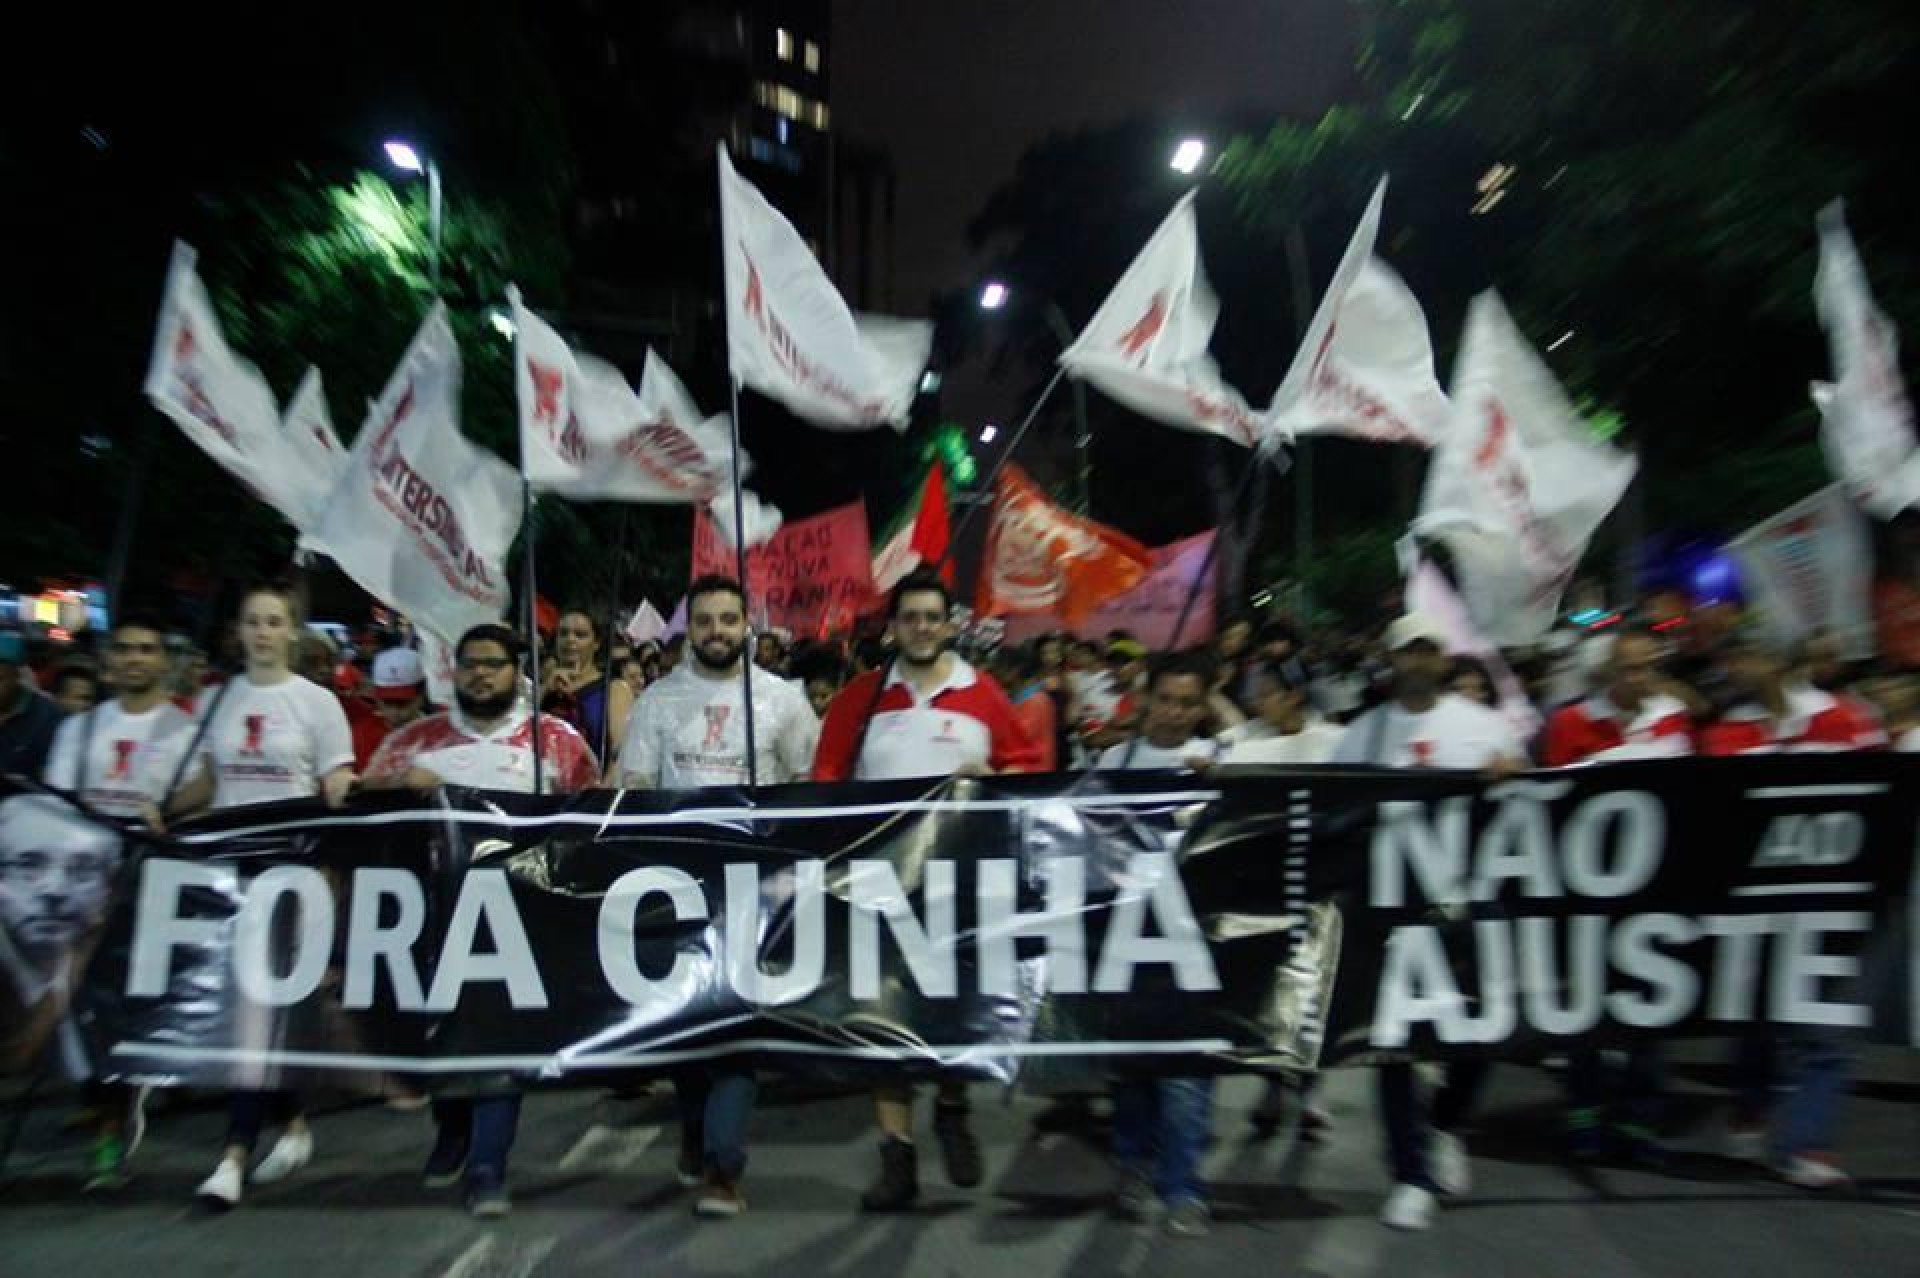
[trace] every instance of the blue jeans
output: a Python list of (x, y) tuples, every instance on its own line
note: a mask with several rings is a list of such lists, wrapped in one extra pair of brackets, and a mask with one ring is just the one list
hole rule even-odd
[(251, 1153), (257, 1143), (264, 1125), (269, 1121), (286, 1124), (304, 1113), (299, 1096), (290, 1090), (233, 1092), (228, 1095), (228, 1128), (224, 1143), (228, 1146), (239, 1146)]
[(1740, 1116), (1752, 1121), (1771, 1114), (1770, 1153), (1780, 1161), (1806, 1153), (1833, 1150), (1840, 1106), (1849, 1086), (1853, 1053), (1849, 1038), (1839, 1031), (1814, 1027), (1757, 1026), (1740, 1041), (1737, 1062)]
[(1626, 1061), (1622, 1070), (1608, 1068), (1601, 1048), (1583, 1046), (1569, 1050), (1566, 1082), (1570, 1108), (1594, 1112), (1596, 1119), (1651, 1130), (1658, 1124), (1665, 1085), (1665, 1057), (1659, 1041), (1636, 1042), (1626, 1049)]
[(433, 1103), (434, 1120), (444, 1129), (458, 1131), (463, 1125), (469, 1133), (469, 1151), (466, 1167), (467, 1182), (476, 1185), (504, 1185), (508, 1156), (516, 1134), (522, 1096), (518, 1092), (475, 1097), (437, 1098)]
[(704, 1168), (727, 1180), (738, 1181), (747, 1166), (747, 1129), (757, 1095), (757, 1081), (751, 1072), (689, 1071), (674, 1078), (683, 1131), (699, 1133)]
[(1211, 1135), (1214, 1079), (1206, 1077), (1128, 1080), (1114, 1084), (1113, 1153), (1124, 1168), (1150, 1180), (1158, 1196), (1167, 1204), (1206, 1200), (1206, 1187), (1198, 1171)]
[(1404, 1062), (1381, 1065), (1376, 1071), (1379, 1103), (1387, 1138), (1388, 1162), (1396, 1183), (1411, 1184), (1437, 1193), (1427, 1162), (1428, 1135), (1433, 1130), (1449, 1131), (1465, 1119), (1488, 1073), (1488, 1064), (1476, 1061), (1459, 1061), (1446, 1065), (1446, 1080), (1429, 1107), (1421, 1093), (1413, 1064)]

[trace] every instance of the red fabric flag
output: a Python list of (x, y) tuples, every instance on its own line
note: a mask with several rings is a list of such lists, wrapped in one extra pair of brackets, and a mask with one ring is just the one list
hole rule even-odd
[(1051, 611), (1073, 626), (1107, 601), (1137, 586), (1150, 571), (1151, 554), (1142, 544), (1118, 531), (1073, 514), (1052, 503), (1017, 466), (1009, 464), (1001, 470), (976, 598), (976, 611), (983, 617)]

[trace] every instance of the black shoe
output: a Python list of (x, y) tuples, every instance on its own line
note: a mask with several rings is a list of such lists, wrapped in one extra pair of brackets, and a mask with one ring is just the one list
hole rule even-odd
[(947, 1177), (955, 1187), (971, 1188), (980, 1184), (983, 1178), (981, 1151), (968, 1123), (968, 1106), (936, 1102), (934, 1114), (934, 1131), (939, 1144)]
[(466, 1132), (443, 1127), (438, 1130), (435, 1144), (423, 1169), (422, 1178), (425, 1187), (431, 1189), (449, 1188), (459, 1183), (465, 1170), (469, 1152), (469, 1144)]
[(702, 1185), (704, 1178), (703, 1132), (701, 1126), (694, 1124), (682, 1124), (679, 1153), (676, 1164), (676, 1178), (681, 1188), (694, 1188)]
[(918, 1196), (917, 1153), (912, 1143), (893, 1137), (885, 1137), (880, 1145), (881, 1167), (879, 1178), (862, 1196), (861, 1203), (863, 1210), (874, 1212), (886, 1212), (902, 1210), (910, 1206)]

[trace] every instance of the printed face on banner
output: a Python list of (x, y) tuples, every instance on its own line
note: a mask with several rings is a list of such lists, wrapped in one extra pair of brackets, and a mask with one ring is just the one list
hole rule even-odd
[(64, 802), (43, 796), (17, 796), (0, 803), (0, 919), (15, 950), (45, 976), (101, 917), (119, 856), (119, 842), (110, 829), (85, 819)]

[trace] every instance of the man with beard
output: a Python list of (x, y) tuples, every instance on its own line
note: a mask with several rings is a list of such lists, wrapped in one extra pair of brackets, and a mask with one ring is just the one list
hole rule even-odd
[[(784, 783), (805, 778), (818, 732), (818, 720), (801, 688), (758, 665), (751, 669), (755, 767), (749, 772), (742, 669), (748, 636), (745, 598), (737, 580), (710, 574), (691, 583), (687, 603), (687, 661), (643, 692), (632, 708), (618, 767), (623, 786), (637, 788), (680, 788)], [(756, 1080), (750, 1071), (723, 1066), (694, 1066), (675, 1076), (681, 1119), (681, 1147), (677, 1173), (683, 1187), (700, 1186), (692, 1208), (697, 1215), (730, 1218), (746, 1208), (739, 1186), (747, 1163), (746, 1134), (756, 1094)]]
[[(391, 734), (375, 753), (361, 784), (368, 789), (406, 789), (425, 793), (444, 783), (484, 789), (530, 791), (534, 783), (533, 728), (530, 693), (522, 687), (520, 664), (525, 650), (517, 635), (504, 626), (488, 622), (466, 631), (455, 647), (455, 706), (447, 712), (414, 721)], [(436, 1099), (432, 1108), (439, 1134), (422, 1176), (428, 1188), (446, 1188), (465, 1178), (468, 1210), (479, 1219), (505, 1216), (512, 1206), (504, 1177), (522, 1100), (516, 1087), (492, 1086), (482, 1095)], [(600, 773), (590, 748), (575, 727), (551, 715), (539, 719), (542, 791), (568, 794), (593, 788)]]
[(691, 583), (687, 608), (687, 651), (692, 658), (646, 689), (631, 710), (618, 770), (622, 785), (635, 788), (683, 788), (785, 783), (807, 777), (820, 727), (804, 692), (793, 683), (758, 666), (752, 672), (755, 757), (751, 776), (747, 763), (741, 668), (748, 637), (745, 598), (736, 580), (712, 574)]
[[(1450, 667), (1444, 628), (1432, 617), (1410, 612), (1388, 626), (1384, 640), (1393, 672), (1390, 698), (1348, 725), (1334, 749), (1331, 762), (1399, 768), (1444, 768), (1508, 775), (1524, 766), (1525, 750), (1504, 718), (1495, 711), (1443, 690)], [(1409, 1061), (1382, 1065), (1378, 1072), (1380, 1102), (1395, 1185), (1379, 1217), (1384, 1225), (1402, 1230), (1428, 1229), (1440, 1195), (1462, 1197), (1470, 1189), (1471, 1175), (1464, 1144), (1450, 1131), (1465, 1115), (1485, 1070), (1477, 1066), (1455, 1065), (1447, 1070), (1447, 1080), (1428, 1105)]]
[[(876, 780), (1037, 771), (1043, 764), (1042, 748), (1027, 738), (1004, 691), (949, 648), (955, 634), (950, 592), (936, 572), (915, 570), (895, 585), (891, 595), (889, 633), (896, 647), (893, 662), (855, 678), (831, 703), (812, 767), (815, 781)], [(908, 1207), (918, 1196), (917, 1154), (913, 1143), (912, 1088), (901, 1086), (876, 1092), (877, 1118), (882, 1131), (880, 1177), (861, 1199), (865, 1210), (892, 1211)], [(978, 1145), (969, 1127), (964, 1083), (942, 1082), (933, 1123), (949, 1179), (962, 1189), (979, 1184), (983, 1173)]]
[[(43, 778), (49, 785), (73, 792), (91, 808), (127, 821), (151, 820), (190, 744), (193, 726), (188, 715), (168, 700), (170, 664), (164, 627), (153, 619), (130, 610), (113, 626), (107, 651), (117, 693), (114, 699), (65, 721), (57, 732)], [(87, 1191), (110, 1191), (125, 1184), (131, 1132), (139, 1131), (138, 1092), (133, 1088), (97, 1083), (89, 1086), (88, 1102), (100, 1121), (91, 1153)]]

